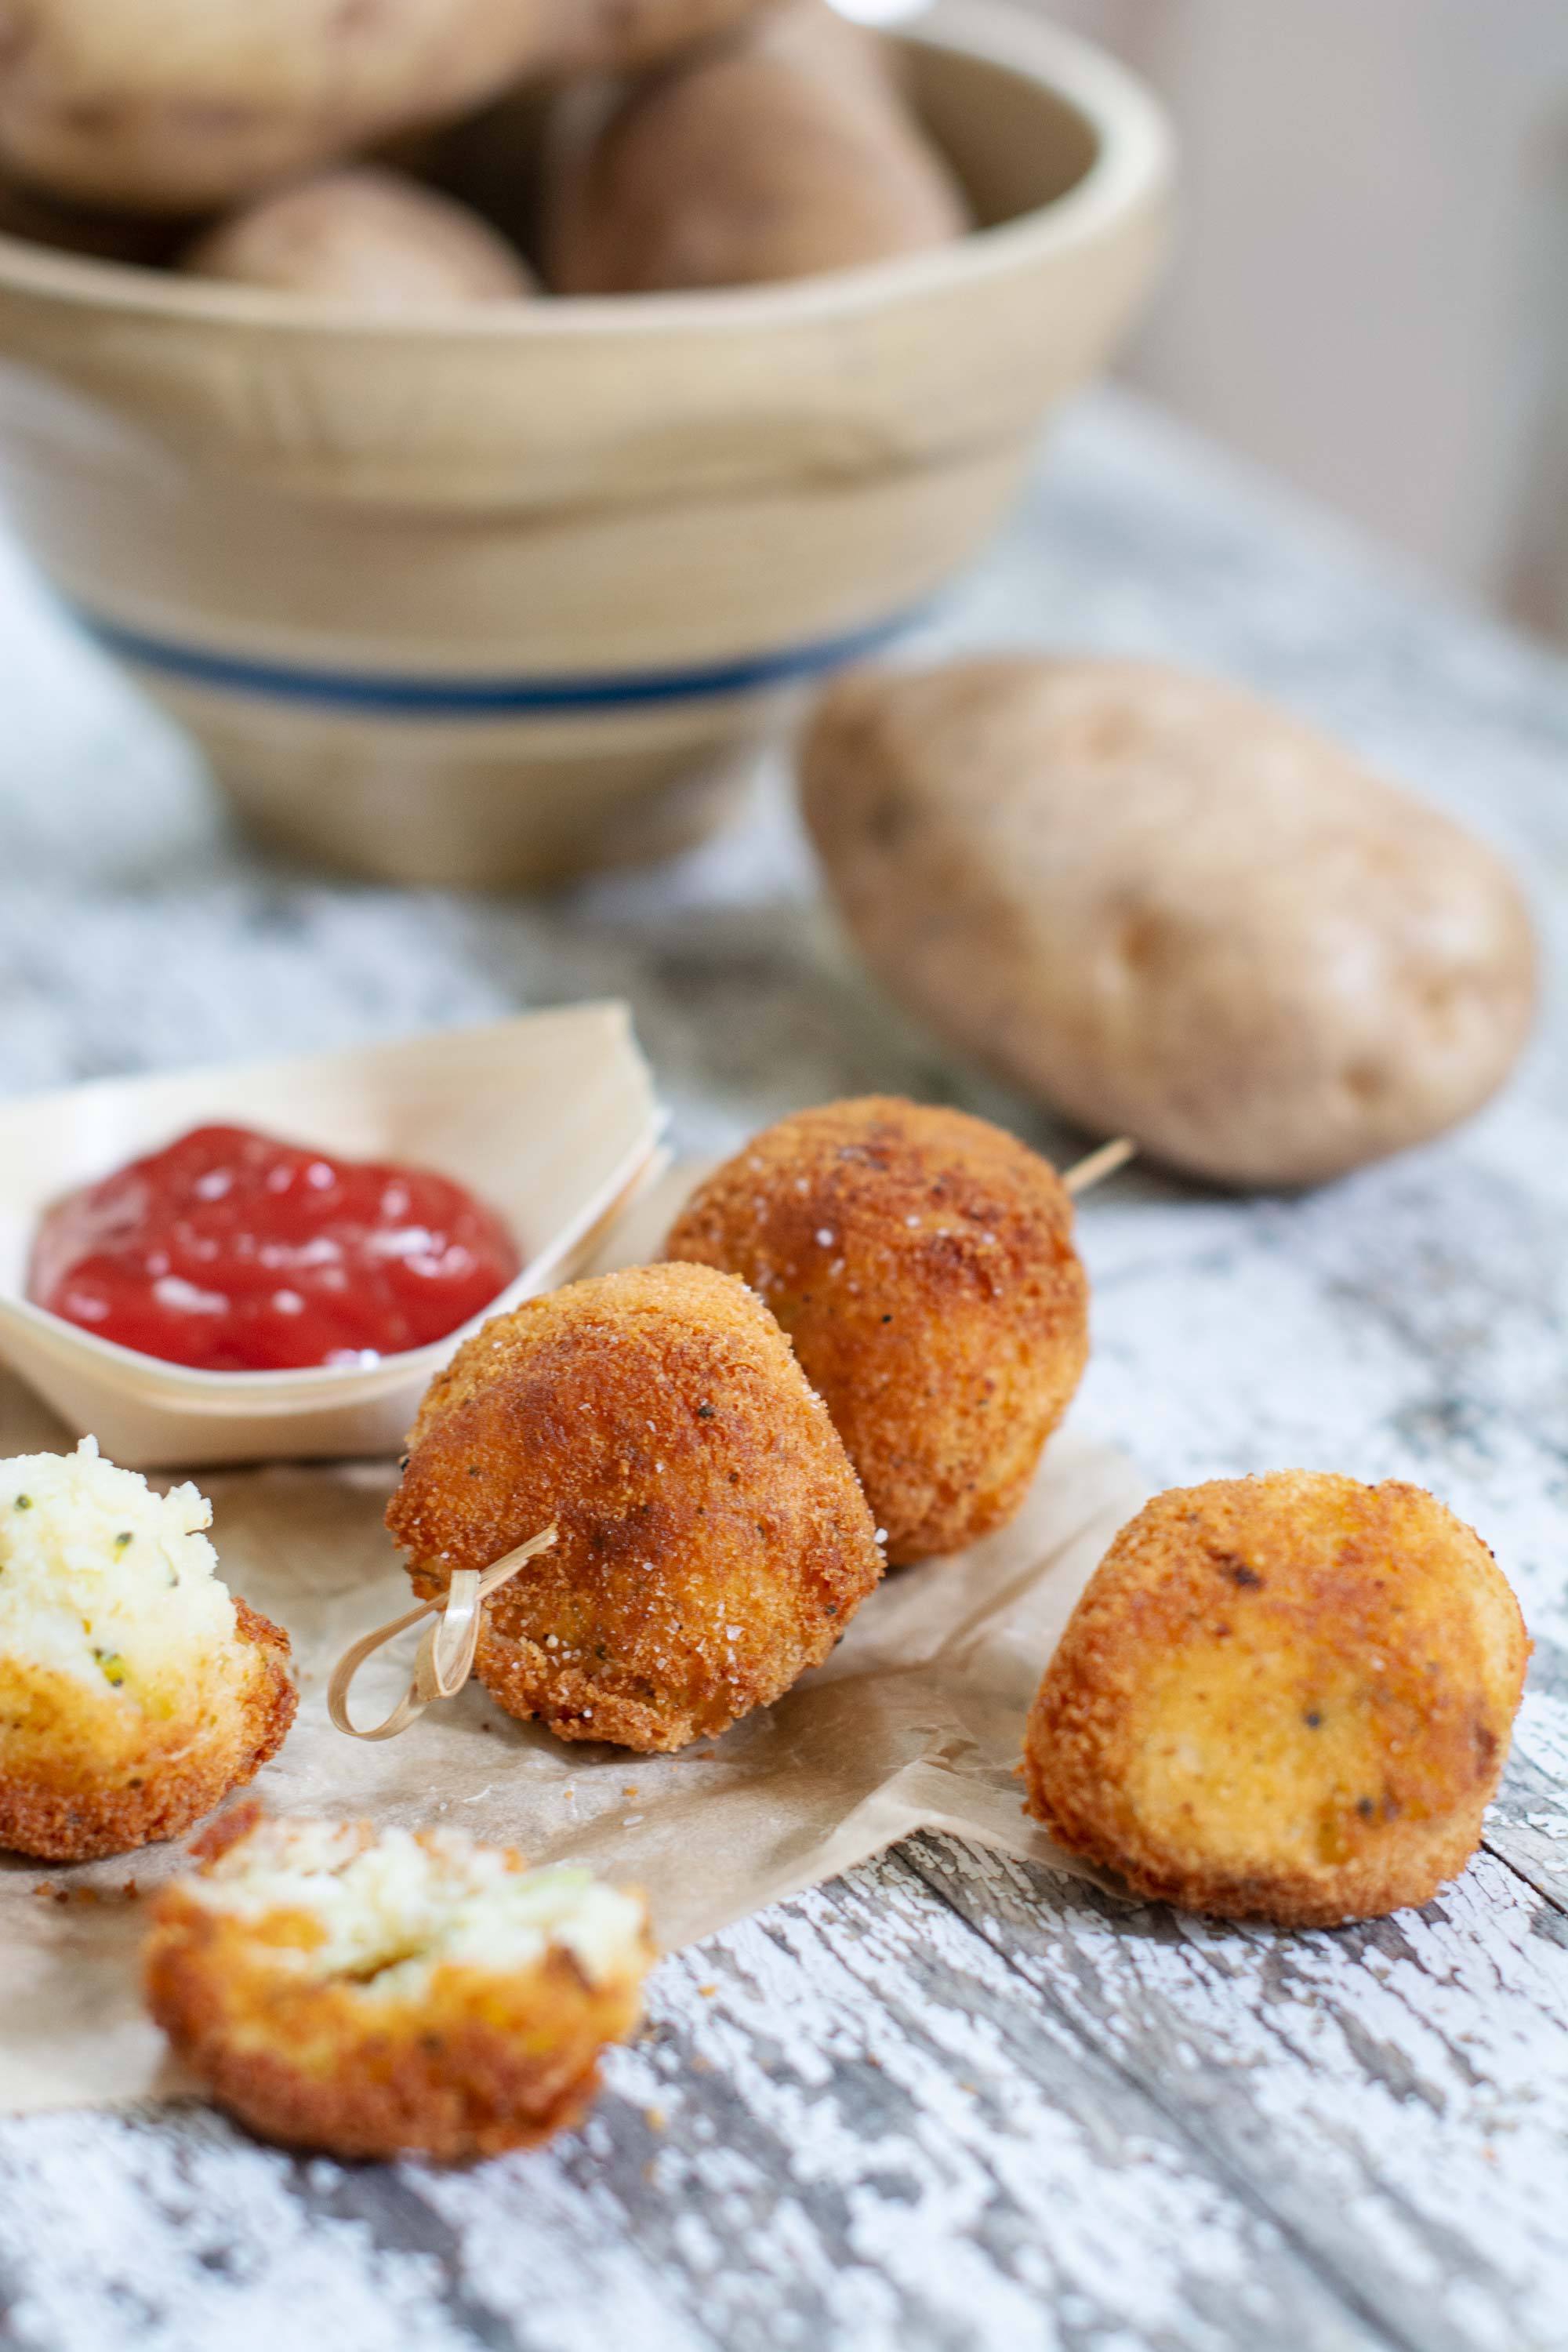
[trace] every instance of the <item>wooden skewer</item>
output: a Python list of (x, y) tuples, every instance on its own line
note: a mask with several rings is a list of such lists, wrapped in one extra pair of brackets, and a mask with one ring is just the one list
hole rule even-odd
[(1062, 1179), (1065, 1189), (1075, 1196), (1082, 1194), (1113, 1173), (1136, 1156), (1138, 1147), (1130, 1138), (1122, 1137), (1108, 1142), (1085, 1157), (1066, 1172)]

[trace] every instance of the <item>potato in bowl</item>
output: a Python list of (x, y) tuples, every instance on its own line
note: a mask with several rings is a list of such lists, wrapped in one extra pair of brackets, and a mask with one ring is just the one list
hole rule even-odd
[[(943, 0), (897, 41), (911, 106), (962, 184), (975, 231), (924, 250), (772, 284), (522, 301), (422, 303), (388, 315), (306, 293), (120, 266), (0, 235), (0, 339), (18, 363), (0, 379), (0, 458), (20, 535), (58, 593), (203, 749), (216, 777), (261, 833), (298, 852), (397, 880), (499, 888), (661, 856), (701, 838), (731, 807), (750, 758), (805, 683), (878, 645), (984, 541), (1019, 484), (1046, 413), (1100, 363), (1142, 297), (1164, 245), (1172, 144), (1160, 110), (1131, 76), (1030, 14), (982, 0)], [(491, 126), (500, 141), (531, 135), (527, 93)]]

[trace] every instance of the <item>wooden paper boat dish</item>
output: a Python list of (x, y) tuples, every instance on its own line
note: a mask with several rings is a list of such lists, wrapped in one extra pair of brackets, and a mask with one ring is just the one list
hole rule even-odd
[(572, 1276), (613, 1217), (660, 1165), (661, 1114), (625, 1006), (608, 1002), (295, 1059), (91, 1083), (0, 1106), (0, 1355), (79, 1434), (91, 1433), (112, 1458), (132, 1467), (383, 1454), (397, 1451), (429, 1377), (482, 1318), (474, 1318), (437, 1342), (367, 1365), (220, 1373), (173, 1364), (108, 1341), (34, 1305), (24, 1296), (30, 1244), (42, 1212), (64, 1192), (211, 1120), (246, 1124), (353, 1158), (403, 1160), (433, 1168), (471, 1188), (505, 1217), (525, 1257), (522, 1270), (484, 1311), (495, 1313)]

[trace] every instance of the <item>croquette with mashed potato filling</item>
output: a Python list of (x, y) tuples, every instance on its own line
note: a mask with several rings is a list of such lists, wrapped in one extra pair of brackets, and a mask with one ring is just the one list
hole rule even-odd
[(1075, 1393), (1088, 1357), (1088, 1284), (1072, 1239), (1073, 1202), (1050, 1164), (1000, 1128), (955, 1110), (874, 1097), (837, 1102), (786, 1118), (760, 1134), (700, 1187), (668, 1234), (668, 1255), (725, 1268), (754, 1286), (791, 1338), (805, 1376), (822, 1394), (857, 1470), (894, 1565), (955, 1549), (1010, 1520), (1020, 1507), (1047, 1439)]
[(478, 1641), (477, 1671), (498, 1702), (519, 1718), (535, 1717), (566, 1740), (604, 1740), (645, 1751), (674, 1750), (773, 1700), (826, 1655), (882, 1571), (872, 1517), (837, 1434), (770, 1313), (740, 1280), (703, 1265), (647, 1265), (572, 1284), (488, 1322), (432, 1381), (410, 1437), (410, 1454), (386, 1517), (421, 1599), (439, 1594), (457, 1568), (484, 1569), (553, 1523), (559, 1539), (488, 1601)]
[(32, 1454), (0, 1462), (0, 1847), (56, 1861), (87, 1860), (180, 1835), (257, 1772), (280, 1744), (297, 1706), (286, 1633), (226, 1591), (206, 1535), (211, 1506), (191, 1484), (158, 1495), (141, 1475), (103, 1460), (90, 1436), (70, 1455)]
[(1156, 1497), (1118, 1536), (1086, 1588), (1045, 1675), (1028, 1722), (1024, 1767), (1031, 1811), (1067, 1849), (1122, 1875), (1139, 1894), (1199, 1911), (1293, 1927), (1326, 1926), (1426, 1903), (1472, 1855), (1505, 1759), (1530, 1648), (1516, 1599), (1490, 1554), (1474, 1533), (1422, 1488), (1392, 1480), (1373, 1487), (1341, 1475), (1289, 1471), (1173, 1490)]
[(454, 2162), (530, 2144), (578, 2119), (594, 2095), (602, 2048), (633, 2032), (640, 2013), (640, 1984), (654, 1957), (644, 1902), (571, 1865), (530, 1869), (518, 1854), (450, 1832), (260, 1818), (253, 1805), (225, 1817), (200, 1843), (205, 1863), (157, 1896), (143, 1965), (149, 2007), (217, 2103), (263, 2137), (349, 2159), (420, 2154)]

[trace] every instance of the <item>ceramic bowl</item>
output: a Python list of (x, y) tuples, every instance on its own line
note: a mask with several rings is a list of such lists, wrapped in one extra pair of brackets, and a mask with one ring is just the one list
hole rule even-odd
[(388, 878), (484, 887), (533, 882), (682, 847), (709, 829), (792, 685), (879, 642), (976, 550), (1010, 499), (1045, 412), (1101, 362), (1148, 282), (1163, 239), (1170, 142), (1153, 100), (1110, 58), (997, 0), (944, 0), (903, 37), (917, 105), (969, 188), (982, 228), (953, 246), (878, 266), (752, 289), (436, 309), (387, 320), (330, 303), (88, 260), (0, 236), (0, 484), (26, 541), (66, 602), (200, 741), (218, 778), (257, 825), (290, 846)]
[(33, 1305), (23, 1296), (30, 1243), (42, 1211), (58, 1196), (207, 1120), (241, 1122), (355, 1158), (406, 1160), (458, 1179), (503, 1213), (527, 1259), (523, 1271), (484, 1311), (489, 1316), (572, 1276), (599, 1243), (611, 1222), (664, 1165), (653, 1087), (623, 1005), (589, 1005), (339, 1053), (151, 1077), (99, 1081), (0, 1106), (0, 1354), (79, 1434), (91, 1433), (112, 1460), (137, 1467), (385, 1454), (398, 1451), (429, 1379), (481, 1317), (437, 1343), (369, 1366), (244, 1373), (211, 1373), (163, 1362), (107, 1341)]

